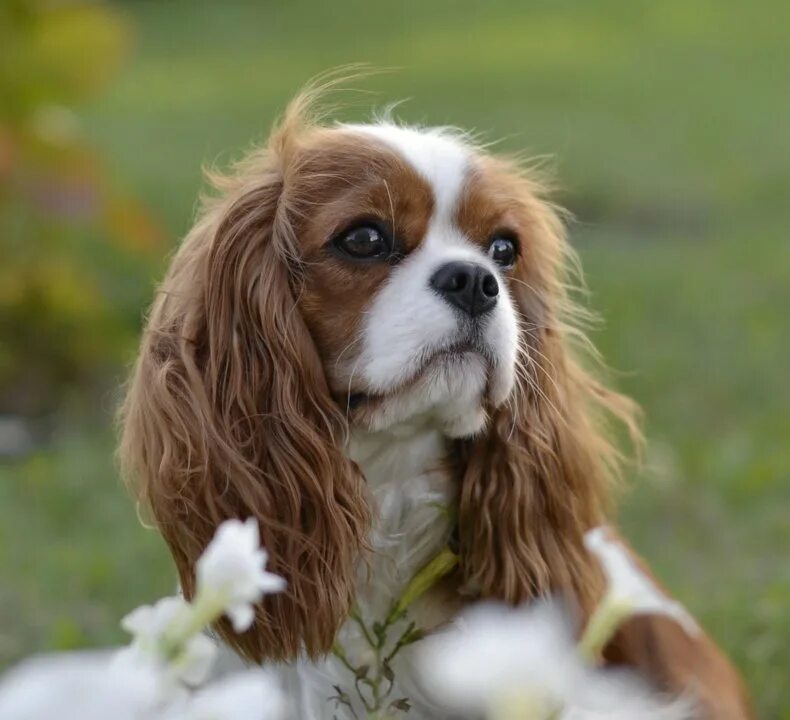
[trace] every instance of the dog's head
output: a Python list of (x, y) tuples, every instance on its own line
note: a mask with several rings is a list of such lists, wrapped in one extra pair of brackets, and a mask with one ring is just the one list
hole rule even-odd
[(293, 177), (291, 223), (301, 267), (301, 283), (297, 303), (321, 358), (330, 390), (353, 425), (378, 431), (399, 423), (427, 423), (439, 427), (450, 437), (467, 437), (483, 429), (488, 412), (510, 398), (516, 379), (520, 322), (509, 288), (537, 279), (523, 268), (536, 267), (522, 238), (528, 236), (534, 221), (522, 187), (515, 187), (508, 172), (490, 159), (479, 155), (456, 132), (405, 128), (385, 123), (317, 130), (303, 137), (298, 170)]
[(629, 418), (628, 403), (593, 380), (572, 357), (565, 269), (569, 255), (558, 214), (542, 197), (541, 186), (511, 162), (490, 156), (455, 130), (406, 128), (390, 122), (327, 127), (308, 121), (309, 94), (296, 99), (263, 148), (252, 153), (227, 177), (215, 179), (219, 194), (206, 202), (201, 216), (175, 256), (152, 309), (123, 410), (122, 458), (174, 554), (187, 595), (194, 590), (194, 563), (220, 522), (230, 517), (256, 516), (275, 571), (288, 578), (288, 592), (266, 600), (250, 633), (226, 637), (251, 657), (293, 657), (301, 648), (312, 654), (328, 650), (353, 598), (357, 565), (365, 550), (370, 515), (363, 476), (344, 451), (348, 427), (378, 431), (405, 424), (442, 430), (459, 479), (459, 529), (464, 580), (482, 594), (515, 602), (540, 592), (570, 590), (583, 602), (591, 584), (581, 537), (600, 517), (603, 486), (617, 455), (598, 430), (595, 417), (601, 409)]

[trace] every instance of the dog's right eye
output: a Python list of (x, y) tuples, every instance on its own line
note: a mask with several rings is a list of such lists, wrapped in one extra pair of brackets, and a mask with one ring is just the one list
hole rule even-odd
[(389, 258), (392, 253), (392, 242), (382, 230), (372, 225), (361, 225), (344, 231), (331, 242), (341, 253), (355, 260), (383, 260)]

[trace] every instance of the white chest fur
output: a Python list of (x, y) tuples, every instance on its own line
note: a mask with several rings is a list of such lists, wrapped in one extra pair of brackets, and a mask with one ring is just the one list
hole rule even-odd
[[(337, 638), (337, 652), (320, 661), (300, 661), (288, 667), (285, 674), (290, 698), (297, 698), (294, 716), (302, 719), (363, 718), (375, 712), (382, 714), (395, 702), (408, 697), (411, 708), (408, 718), (427, 716), (427, 705), (419, 690), (413, 659), (413, 646), (400, 644), (409, 629), (429, 630), (449, 620), (449, 611), (422, 601), (411, 606), (406, 617), (390, 623), (387, 618), (393, 605), (417, 572), (436, 556), (446, 545), (452, 528), (449, 511), (453, 498), (451, 479), (442, 466), (445, 449), (444, 440), (439, 432), (411, 426), (381, 433), (358, 435), (351, 439), (349, 454), (361, 467), (369, 485), (375, 518), (371, 538), (373, 552), (369, 563), (360, 566), (355, 614), (342, 627)], [(390, 714), (397, 716), (400, 711), (392, 707)]]

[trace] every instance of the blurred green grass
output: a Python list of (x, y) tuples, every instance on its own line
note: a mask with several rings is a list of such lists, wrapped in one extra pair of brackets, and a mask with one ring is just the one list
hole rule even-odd
[[(766, 1), (738, 5), (713, 2), (422, 2), (249, 3), (168, 1), (123, 4), (136, 27), (136, 55), (113, 89), (84, 113), (85, 129), (107, 156), (116, 180), (144, 197), (176, 239), (188, 228), (199, 188), (201, 163), (226, 162), (264, 132), (287, 100), (312, 74), (352, 61), (399, 69), (364, 82), (347, 117), (363, 117), (370, 107), (409, 97), (397, 112), (403, 119), (476, 128), (502, 148), (554, 156), (561, 189), (559, 199), (576, 213), (571, 235), (584, 260), (592, 304), (606, 320), (594, 338), (619, 375), (618, 384), (644, 405), (651, 448), (645, 469), (622, 501), (621, 524), (635, 545), (741, 667), (752, 687), (762, 718), (790, 717), (788, 629), (790, 625), (790, 443), (787, 312), (790, 308), (790, 245), (787, 241), (790, 152), (787, 34), (790, 4)], [(94, 420), (72, 423), (58, 434), (52, 447), (17, 465), (0, 466), (0, 663), (38, 649), (119, 641), (117, 620), (126, 609), (172, 590), (174, 578), (159, 538), (141, 529), (112, 467), (112, 433)]]

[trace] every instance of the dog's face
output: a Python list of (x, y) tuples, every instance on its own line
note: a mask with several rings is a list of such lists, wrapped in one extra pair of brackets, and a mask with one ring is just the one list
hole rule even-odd
[(533, 220), (521, 186), (507, 171), (448, 131), (410, 129), (383, 124), (343, 127), (319, 132), (303, 150), (303, 161), (291, 180), (296, 217), (294, 232), (304, 264), (304, 279), (297, 301), (319, 351), (331, 391), (354, 425), (376, 430), (406, 421), (435, 424), (451, 438), (477, 433), (486, 423), (487, 411), (505, 402), (515, 386), (521, 320), (510, 291), (528, 273), (527, 261)]

